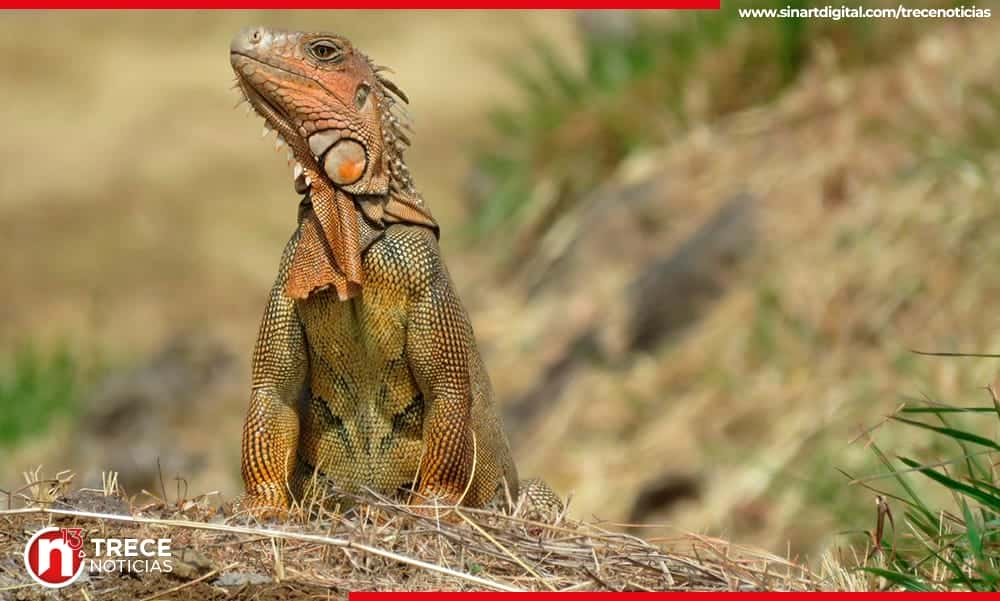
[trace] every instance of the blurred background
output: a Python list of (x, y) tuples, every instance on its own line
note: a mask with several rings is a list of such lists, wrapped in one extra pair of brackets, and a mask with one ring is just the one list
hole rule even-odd
[(882, 422), (903, 402), (937, 399), (960, 405), (982, 404), (998, 370), (994, 360), (919, 357), (911, 349), (976, 352), (1000, 351), (1000, 315), (991, 302), (1000, 291), (998, 175), (1000, 171), (1000, 26), (996, 20), (741, 20), (731, 8), (705, 13), (545, 12), (7, 13), (0, 17), (0, 112), (5, 132), (0, 147), (0, 490), (17, 490), (27, 469), (74, 470), (74, 485), (99, 486), (102, 471), (115, 470), (129, 494), (239, 494), (239, 439), (249, 380), (249, 356), (283, 245), (293, 229), (297, 200), (283, 155), (260, 137), (260, 120), (237, 109), (228, 57), (229, 38), (246, 24), (341, 32), (379, 63), (394, 67), (416, 123), (409, 167), (441, 225), (445, 258), (471, 316), (523, 476), (542, 476), (567, 495), (577, 518), (662, 525), (638, 531), (659, 537), (690, 529), (799, 555), (856, 542), (875, 521), (874, 495), (850, 480), (879, 473), (869, 436), (884, 450), (933, 459), (939, 442)]

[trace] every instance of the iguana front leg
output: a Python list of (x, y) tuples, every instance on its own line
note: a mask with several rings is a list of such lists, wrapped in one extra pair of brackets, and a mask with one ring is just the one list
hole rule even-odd
[(252, 388), (248, 412), (244, 423), (241, 470), (247, 494), (240, 505), (252, 510), (263, 509), (285, 510), (289, 505), (289, 483), (295, 466), (299, 432), (298, 404), (308, 374), (308, 358), (303, 330), (293, 300), (285, 294), (285, 281), (299, 235), (298, 230), (285, 247), (276, 281), (272, 289), (260, 327), (252, 361)]
[[(425, 399), (423, 426), (424, 447), (419, 469), (417, 492), (419, 497), (432, 498), (447, 504), (459, 504), (473, 477), (475, 446), (471, 416), (473, 393), (470, 375), (470, 350), (474, 342), (472, 329), (464, 309), (455, 293), (448, 273), (443, 265), (434, 235), (414, 227), (408, 232), (405, 256), (413, 288), (406, 342), (406, 355), (413, 375)], [(415, 499), (418, 504), (426, 501)]]

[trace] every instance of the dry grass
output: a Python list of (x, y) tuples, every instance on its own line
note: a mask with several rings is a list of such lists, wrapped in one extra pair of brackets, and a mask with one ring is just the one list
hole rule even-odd
[[(849, 484), (837, 468), (866, 475), (878, 468), (868, 450), (852, 441), (910, 396), (962, 399), (996, 378), (996, 363), (988, 360), (929, 361), (911, 354), (910, 349), (996, 351), (1000, 326), (994, 305), (999, 274), (991, 257), (998, 220), (996, 146), (977, 150), (978, 170), (969, 163), (941, 164), (912, 142), (914, 132), (933, 140), (936, 147), (965, 147), (977, 90), (990, 85), (1000, 58), (996, 21), (941, 25), (882, 64), (867, 69), (844, 69), (836, 54), (824, 52), (795, 85), (773, 103), (704, 124), (660, 150), (633, 157), (607, 187), (652, 186), (659, 226), (641, 235), (617, 236), (602, 224), (569, 215), (554, 224), (525, 270), (543, 261), (558, 266), (559, 285), (533, 294), (512, 287), (508, 305), (490, 288), (476, 327), (493, 351), (487, 360), (502, 397), (517, 398), (539, 378), (583, 324), (606, 322), (620, 303), (622, 289), (646, 257), (671, 251), (735, 193), (749, 193), (758, 207), (760, 240), (743, 275), (730, 279), (729, 293), (683, 335), (652, 350), (582, 369), (520, 444), (531, 451), (520, 463), (525, 474), (543, 473), (559, 490), (574, 490), (578, 509), (603, 516), (628, 516), (636, 496), (609, 494), (609, 489), (636, 491), (693, 479), (698, 492), (667, 507), (650, 519), (703, 528), (728, 538), (816, 556), (831, 544), (863, 543), (861, 529), (870, 526), (873, 495)], [(875, 430), (882, 447), (915, 449), (918, 456), (933, 456), (933, 449), (907, 432)], [(570, 247), (565, 241), (577, 229), (581, 243)], [(612, 200), (625, 207), (630, 196), (611, 194)], [(1000, 115), (993, 112), (989, 127), (1000, 128)]]
[[(85, 537), (98, 533), (110, 537), (171, 538), (178, 576), (145, 576), (136, 583), (117, 577), (92, 577), (77, 585), (99, 597), (122, 598), (127, 594), (157, 595), (184, 589), (187, 598), (211, 597), (239, 582), (256, 581), (251, 590), (266, 595), (281, 587), (297, 587), (301, 592), (367, 590), (614, 590), (808, 590), (822, 587), (820, 579), (806, 568), (766, 552), (692, 534), (648, 541), (608, 529), (616, 525), (577, 522), (560, 516), (548, 524), (524, 518), (520, 509), (510, 514), (463, 508), (420, 512), (380, 499), (358, 504), (343, 513), (320, 510), (296, 513), (287, 524), (257, 524), (239, 515), (224, 520), (204, 497), (168, 504), (157, 499), (140, 505), (119, 495), (112, 482), (105, 490), (78, 491), (67, 495), (67, 475), (46, 482), (34, 476), (30, 487), (14, 497), (22, 507), (0, 511), (0, 523), (7, 534), (0, 542), (4, 555), (17, 556), (32, 532), (48, 524), (83, 528)], [(0, 566), (0, 591), (21, 589), (28, 578), (14, 566)]]

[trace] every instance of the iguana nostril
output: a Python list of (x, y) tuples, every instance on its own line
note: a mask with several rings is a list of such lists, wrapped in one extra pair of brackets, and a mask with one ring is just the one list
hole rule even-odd
[(264, 43), (265, 31), (260, 27), (253, 27), (251, 28), (245, 28), (238, 33), (232, 40), (230, 46), (230, 51), (237, 53), (248, 52)]

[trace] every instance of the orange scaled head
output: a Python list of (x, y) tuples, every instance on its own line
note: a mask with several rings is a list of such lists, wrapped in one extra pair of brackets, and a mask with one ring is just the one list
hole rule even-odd
[(380, 76), (370, 61), (347, 40), (334, 34), (290, 32), (254, 27), (245, 29), (234, 38), (230, 47), (231, 62), (239, 84), (250, 104), (284, 140), (302, 165), (316, 164), (335, 186), (353, 194), (382, 195), (389, 193), (391, 179), (406, 173), (394, 173), (394, 163), (405, 169), (401, 162), (401, 152), (406, 140), (399, 130), (397, 119), (389, 110), (395, 101), (390, 92), (405, 100), (399, 89)]

